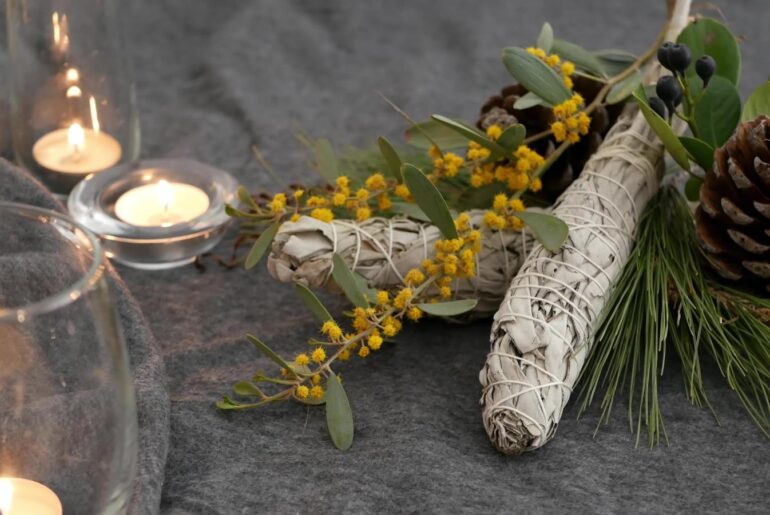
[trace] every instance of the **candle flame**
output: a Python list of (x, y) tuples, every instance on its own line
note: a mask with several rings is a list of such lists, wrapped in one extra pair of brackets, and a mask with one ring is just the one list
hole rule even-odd
[(69, 82), (75, 82), (79, 81), (79, 71), (75, 68), (69, 68), (66, 73), (66, 80)]
[(68, 142), (70, 146), (76, 154), (83, 148), (84, 144), (85, 135), (82, 127), (77, 123), (73, 123), (69, 128), (67, 133), (68, 137)]
[(10, 513), (12, 503), (13, 489), (13, 485), (11, 481), (7, 479), (0, 478), (0, 513)]
[(161, 203), (163, 206), (164, 212), (168, 212), (170, 208), (174, 201), (174, 193), (168, 182), (165, 180), (160, 180), (158, 183), (158, 193)]
[(77, 86), (73, 85), (68, 88), (66, 94), (67, 98), (77, 98), (81, 97), (82, 93), (81, 89)]
[(59, 16), (58, 12), (54, 12), (52, 15), (53, 39), (56, 46), (58, 46), (60, 42), (61, 36), (61, 31), (59, 23)]
[(97, 133), (100, 132), (100, 123), (98, 117), (97, 107), (96, 102), (94, 96), (90, 96), (89, 101), (90, 112), (93, 131)]

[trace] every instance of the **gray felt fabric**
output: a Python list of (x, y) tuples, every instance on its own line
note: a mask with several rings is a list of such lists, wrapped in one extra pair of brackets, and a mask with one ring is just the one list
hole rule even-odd
[[(723, 425), (716, 425), (710, 413), (687, 403), (674, 360), (662, 380), (660, 395), (671, 447), (635, 448), (620, 400), (610, 423), (594, 440), (595, 415), (577, 422), (575, 408), (568, 409), (556, 439), (537, 452), (516, 458), (500, 456), (489, 445), (480, 420), (478, 371), (488, 350), (488, 323), (450, 327), (424, 321), (371, 358), (342, 368), (356, 417), (357, 439), (348, 453), (336, 452), (325, 433), (323, 412), (285, 403), (260, 411), (222, 414), (212, 404), (236, 380), (271, 365), (243, 339), (251, 331), (285, 353), (298, 351), (318, 326), (299, 306), (290, 286), (275, 283), (263, 269), (226, 271), (209, 261), (205, 274), (191, 267), (153, 274), (119, 268), (121, 275), (139, 302), (162, 351), (171, 397), (169, 450), (164, 476), (155, 476), (154, 488), (163, 480), (161, 513), (562, 513), (677, 513), (760, 513), (770, 511), (770, 443), (761, 436), (712, 367), (707, 375), (711, 401)], [(142, 115), (143, 157), (189, 156), (228, 169), (248, 187), (278, 188), (250, 157), (249, 146), (256, 143), (285, 180), (314, 180), (305, 167), (306, 154), (292, 136), (298, 127), (315, 136), (326, 136), (339, 145), (368, 143), (381, 133), (397, 140), (404, 124), (375, 94), (381, 91), (418, 119), (435, 112), (471, 119), (484, 99), (510, 80), (498, 60), (501, 47), (533, 43), (542, 22), (549, 19), (558, 34), (589, 47), (618, 47), (640, 52), (655, 36), (664, 15), (663, 1), (543, 0), (366, 2), (275, 0), (135, 0), (128, 22)], [(719, 4), (737, 32), (745, 36), (742, 95), (767, 78), (768, 8), (762, 0), (721, 0)], [(124, 321), (128, 331), (145, 331), (136, 315)], [(163, 456), (163, 433), (158, 428), (158, 455)], [(338, 314), (344, 303), (327, 296)], [(217, 250), (227, 254), (229, 239)], [(148, 514), (153, 496), (145, 497)]]
[[(157, 344), (136, 301), (128, 291), (125, 285), (110, 266), (110, 284), (121, 320), (134, 380), (139, 428), (139, 447), (137, 479), (135, 483), (130, 513), (134, 514), (157, 513), (160, 500), (169, 436), (169, 401), (164, 366)], [(20, 202), (56, 210), (64, 209), (38, 182), (23, 171), (0, 158), (0, 200)], [(11, 265), (11, 270), (0, 266), (0, 274), (4, 275), (0, 283), (0, 291), (25, 285), (25, 273), (35, 273), (38, 280), (43, 277), (54, 282), (58, 271), (38, 268), (44, 264), (44, 256), (32, 256), (39, 259), (22, 263), (7, 263), (0, 260), (0, 265)]]

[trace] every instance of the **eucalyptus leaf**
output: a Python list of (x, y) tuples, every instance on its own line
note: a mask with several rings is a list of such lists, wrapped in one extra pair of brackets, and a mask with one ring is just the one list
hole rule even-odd
[(281, 221), (276, 221), (266, 229), (262, 233), (256, 241), (250, 250), (245, 261), (245, 269), (248, 270), (257, 265), (263, 256), (270, 247), (273, 240), (281, 224)]
[(313, 144), (312, 148), (318, 168), (318, 171), (324, 180), (330, 185), (334, 185), (336, 180), (339, 175), (337, 158), (329, 141), (325, 139), (319, 139)]
[(517, 123), (512, 125), (505, 129), (497, 140), (497, 144), (504, 148), (508, 153), (515, 151), (523, 142), (526, 136), (526, 128), (521, 124)]
[(531, 211), (525, 211), (514, 214), (519, 218), (528, 226), (537, 240), (548, 250), (552, 252), (558, 251), (566, 240), (569, 233), (569, 229), (566, 223), (555, 216), (541, 212)]
[(254, 408), (259, 406), (264, 405), (264, 401), (257, 403), (252, 403), (244, 404), (235, 402), (225, 395), (221, 400), (216, 403), (217, 407), (222, 410), (240, 410)]
[(333, 266), (332, 275), (335, 282), (342, 290), (348, 299), (356, 306), (367, 308), (369, 304), (363, 291), (361, 290), (352, 270), (348, 266), (342, 257), (337, 254), (333, 254)]
[(509, 47), (502, 50), (502, 60), (509, 73), (521, 84), (530, 91), (553, 105), (559, 104), (569, 99), (571, 95), (570, 91), (564, 84), (560, 77), (540, 59), (530, 54), (526, 50), (516, 47)]
[(468, 139), (477, 143), (495, 153), (501, 154), (505, 154), (505, 149), (491, 139), (485, 134), (475, 127), (469, 125), (463, 121), (453, 119), (439, 115), (432, 115), (432, 119), (440, 123), (462, 135)]
[(448, 317), (460, 315), (470, 311), (475, 308), (478, 302), (477, 299), (463, 299), (461, 300), (433, 303), (422, 303), (417, 305), (421, 310), (430, 315), (442, 317)]
[(750, 121), (761, 115), (770, 116), (770, 80), (761, 85), (752, 92), (743, 108), (743, 111), (741, 121)]
[(235, 218), (248, 218), (253, 219), (259, 217), (255, 214), (252, 214), (238, 209), (229, 204), (225, 204), (225, 213), (229, 216)]
[(638, 88), (642, 81), (642, 75), (637, 69), (635, 71), (619, 82), (613, 85), (607, 95), (606, 100), (608, 104), (615, 104), (626, 100)]
[(714, 149), (709, 144), (702, 140), (690, 137), (682, 136), (679, 139), (689, 154), (692, 160), (696, 162), (699, 166), (705, 170), (710, 170), (713, 164), (713, 159)]
[(406, 130), (405, 137), (408, 144), (415, 147), (426, 150), (430, 148), (435, 143), (440, 149), (445, 150), (459, 148), (467, 146), (467, 139), (454, 130), (434, 120), (429, 120), (421, 122)]
[(354, 424), (352, 412), (347, 396), (339, 378), (331, 371), (327, 382), (326, 399), (326, 414), (327, 428), (333, 443), (339, 450), (346, 450), (350, 448), (352, 444), (354, 436)]
[(550, 53), (553, 42), (554, 36), (552, 26), (547, 22), (545, 22), (542, 27), (537, 40), (537, 46), (543, 50), (547, 53)]
[(633, 94), (645, 118), (652, 129), (661, 140), (667, 150), (674, 160), (685, 170), (690, 170), (689, 156), (687, 151), (669, 124), (654, 111), (649, 105), (639, 89)]
[(733, 133), (741, 118), (741, 103), (739, 95), (734, 85), (724, 77), (714, 76), (710, 81), (699, 100), (695, 106), (694, 117), (699, 137), (709, 144), (714, 148), (720, 147)]
[(559, 56), (563, 59), (568, 60), (574, 63), (576, 67), (583, 70), (601, 77), (606, 77), (607, 73), (602, 64), (596, 56), (582, 47), (574, 43), (559, 39), (554, 39), (551, 51)]
[(333, 318), (323, 304), (307, 286), (298, 282), (295, 285), (295, 290), (297, 294), (308, 309), (319, 321), (324, 322), (333, 320)]
[(527, 92), (516, 100), (513, 107), (517, 110), (525, 110), (539, 105), (548, 107), (552, 107), (552, 105), (532, 92)]
[(267, 357), (284, 369), (292, 371), (294, 370), (291, 365), (290, 365), (284, 360), (267, 345), (254, 336), (249, 334), (246, 337), (248, 341), (249, 341)]
[[(679, 35), (676, 42), (686, 44), (691, 50), (693, 63), (703, 55), (710, 55), (716, 62), (716, 75), (729, 80), (733, 85), (737, 86), (740, 77), (741, 61), (740, 52), (736, 38), (724, 24), (712, 18), (701, 18), (690, 23)], [(700, 82), (695, 71), (695, 66), (693, 65), (686, 71), (689, 79)]]
[(241, 396), (250, 396), (263, 397), (264, 395), (262, 391), (255, 385), (251, 382), (247, 381), (237, 381), (233, 387), (233, 391), (237, 394)]
[(445, 200), (434, 184), (417, 168), (409, 164), (405, 164), (403, 170), (404, 180), (416, 203), (432, 222), (443, 234), (447, 238), (456, 238), (458, 237), (454, 221)]
[(397, 179), (399, 183), (404, 181), (401, 173), (401, 168), (402, 164), (401, 159), (395, 149), (387, 139), (382, 136), (378, 138), (378, 146), (388, 166), (391, 175)]
[(690, 177), (685, 185), (684, 193), (688, 201), (694, 202), (699, 200), (699, 196), (700, 188), (703, 182), (703, 181), (695, 177)]
[(240, 202), (244, 205), (256, 210), (256, 209), (260, 208), (259, 207), (250, 194), (246, 188), (242, 186), (238, 186), (237, 191), (237, 196)]
[(592, 52), (606, 72), (608, 76), (612, 77), (621, 73), (636, 61), (636, 56), (629, 52), (623, 50), (609, 49), (605, 49)]
[(356, 282), (358, 288), (364, 295), (367, 301), (372, 301), (376, 298), (377, 290), (370, 288), (368, 283), (366, 279), (361, 275), (356, 272), (352, 272), (353, 276)]

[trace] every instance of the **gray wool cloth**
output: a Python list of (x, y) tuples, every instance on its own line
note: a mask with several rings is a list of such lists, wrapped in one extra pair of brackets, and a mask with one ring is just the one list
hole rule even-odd
[[(714, 367), (706, 363), (706, 384), (720, 426), (709, 411), (691, 406), (685, 397), (677, 361), (671, 355), (658, 392), (671, 446), (637, 447), (628, 426), (625, 398), (619, 398), (609, 425), (592, 438), (597, 421), (595, 410), (578, 422), (575, 405), (568, 405), (557, 437), (541, 450), (518, 457), (501, 456), (489, 444), (480, 418), (478, 373), (489, 349), (489, 321), (460, 326), (425, 320), (407, 329), (397, 340), (363, 361), (356, 359), (340, 368), (354, 412), (357, 438), (349, 452), (336, 451), (326, 434), (323, 410), (285, 403), (254, 411), (222, 413), (213, 404), (236, 381), (272, 366), (244, 337), (251, 332), (287, 356), (305, 349), (306, 337), (317, 335), (318, 325), (299, 303), (291, 286), (273, 281), (263, 264), (251, 271), (227, 270), (205, 257), (205, 273), (191, 266), (159, 273), (115, 267), (145, 315), (143, 319), (128, 296), (121, 297), (129, 346), (150, 349), (153, 332), (164, 364), (171, 407), (157, 394), (155, 425), (142, 424), (143, 450), (156, 458), (138, 478), (143, 513), (183, 514), (330, 513), (765, 513), (770, 511), (770, 442), (760, 434)], [(141, 109), (143, 158), (191, 157), (232, 172), (250, 190), (277, 191), (292, 181), (315, 182), (307, 163), (308, 153), (294, 138), (298, 131), (329, 139), (338, 147), (373, 144), (379, 134), (400, 142), (405, 122), (378, 97), (379, 91), (418, 120), (436, 112), (473, 121), (485, 99), (512, 81), (499, 60), (501, 47), (534, 45), (541, 23), (549, 20), (557, 35), (591, 48), (621, 48), (640, 53), (653, 41), (665, 17), (664, 2), (584, 0), (395, 1), (205, 0), (134, 0), (125, 19)], [(754, 0), (716, 0), (737, 34), (744, 35), (742, 97), (767, 78), (765, 51), (770, 45), (765, 4)], [(274, 182), (250, 154), (255, 144), (281, 177)], [(337, 317), (346, 304), (337, 296), (321, 295)], [(233, 229), (215, 253), (228, 257), (234, 237)], [(1, 176), (0, 189), (13, 192), (19, 179)], [(7, 125), (0, 127), (0, 145), (8, 156)], [(171, 424), (168, 441), (162, 420), (165, 415)], [(169, 444), (164, 471), (158, 470)]]

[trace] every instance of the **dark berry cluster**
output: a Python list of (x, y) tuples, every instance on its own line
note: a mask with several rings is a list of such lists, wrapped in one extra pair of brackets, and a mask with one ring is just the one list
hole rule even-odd
[[(692, 54), (690, 49), (686, 44), (666, 42), (657, 50), (657, 58), (661, 65), (673, 73), (673, 75), (667, 75), (660, 78), (656, 85), (656, 97), (649, 98), (649, 106), (665, 119), (668, 110), (669, 118), (682, 101), (684, 93), (682, 87), (686, 82), (685, 74), (692, 62)], [(695, 71), (702, 81), (704, 89), (716, 70), (716, 62), (710, 55), (704, 55), (695, 61)]]

